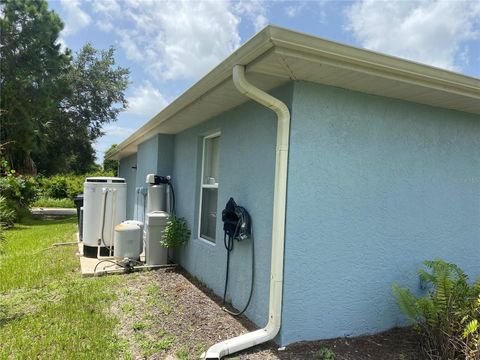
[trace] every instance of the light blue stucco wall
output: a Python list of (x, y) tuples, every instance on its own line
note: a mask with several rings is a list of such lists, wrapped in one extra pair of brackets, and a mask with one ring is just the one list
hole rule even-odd
[[(139, 190), (146, 190), (146, 184), (145, 182), (147, 174), (171, 175), (173, 172), (173, 153), (174, 135), (157, 134), (139, 145), (136, 154), (120, 160), (119, 169), (119, 176), (126, 178), (127, 184), (127, 218), (144, 221), (143, 216), (143, 212), (144, 206), (143, 201), (144, 197)], [(131, 167), (136, 165), (136, 170)]]
[(480, 120), (479, 116), (390, 99), (304, 82), (296, 82), (294, 87), (288, 183), (283, 316), (280, 342), (285, 345), (296, 341), (373, 333), (404, 323), (390, 291), (393, 282), (420, 292), (417, 270), (423, 260), (439, 257), (462, 266), (471, 276), (480, 274)]
[(136, 176), (137, 154), (132, 155), (124, 158), (119, 162), (119, 177), (125, 178), (127, 185), (127, 210), (126, 214), (128, 219), (133, 219), (135, 198), (136, 194), (135, 190), (136, 186)]
[[(249, 102), (186, 131), (176, 135), (174, 155), (174, 184), (176, 191), (178, 215), (186, 218), (192, 230), (192, 238), (184, 248), (175, 254), (176, 260), (190, 273), (202, 281), (218, 295), (222, 295), (225, 281), (226, 251), (223, 244), (223, 231), (221, 219), (221, 212), (230, 197), (234, 197), (238, 204), (245, 207), (251, 213), (255, 246), (255, 283), (253, 299), (246, 315), (259, 326), (263, 326), (267, 323), (270, 263), (273, 194), (276, 130), (276, 118), (273, 112), (257, 104)], [(216, 131), (221, 131), (220, 145), (219, 186), (218, 195), (217, 240), (215, 246), (198, 238), (198, 209), (201, 171), (202, 137)], [(228, 297), (236, 308), (243, 308), (247, 300), (250, 287), (251, 265), (251, 239), (240, 243), (235, 242), (235, 247), (231, 255), (230, 274)], [(288, 84), (273, 93), (290, 105), (292, 85)]]

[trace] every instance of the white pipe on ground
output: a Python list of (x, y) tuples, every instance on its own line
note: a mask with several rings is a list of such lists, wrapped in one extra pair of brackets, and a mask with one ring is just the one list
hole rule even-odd
[(233, 81), (237, 89), (243, 94), (275, 112), (277, 116), (277, 132), (276, 155), (272, 234), (271, 270), (270, 283), (269, 308), (269, 318), (266, 327), (216, 344), (209, 348), (204, 355), (204, 359), (220, 359), (225, 356), (271, 340), (278, 334), (281, 324), (282, 292), (283, 282), (284, 245), (287, 179), (289, 141), (290, 115), (288, 107), (281, 101), (247, 82), (245, 75), (245, 67), (237, 64), (233, 69)]

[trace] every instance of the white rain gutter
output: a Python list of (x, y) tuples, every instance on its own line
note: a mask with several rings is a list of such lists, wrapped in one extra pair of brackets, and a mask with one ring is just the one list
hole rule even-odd
[(271, 271), (270, 282), (269, 309), (269, 318), (266, 327), (216, 344), (209, 348), (203, 357), (206, 359), (220, 359), (225, 356), (271, 340), (278, 334), (281, 324), (282, 296), (283, 278), (284, 248), (286, 200), (290, 118), (290, 112), (286, 105), (281, 101), (247, 82), (245, 75), (245, 67), (236, 64), (233, 68), (233, 81), (238, 91), (275, 112), (277, 116), (277, 132), (275, 173), (272, 234)]

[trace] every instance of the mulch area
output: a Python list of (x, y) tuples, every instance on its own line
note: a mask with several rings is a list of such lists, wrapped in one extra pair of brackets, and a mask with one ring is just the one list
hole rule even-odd
[[(245, 317), (235, 318), (222, 311), (220, 307), (221, 299), (215, 295), (207, 288), (180, 269), (166, 269), (125, 275), (124, 287), (117, 291), (118, 298), (111, 310), (120, 317), (119, 336), (129, 342), (134, 359), (199, 359), (199, 355), (209, 347), (219, 341), (233, 337), (255, 329), (255, 325)], [(326, 346), (336, 354), (335, 360), (370, 360), (374, 359), (411, 360), (421, 359), (414, 335), (410, 329), (394, 329), (377, 335), (349, 338), (344, 338), (322, 341), (302, 342), (290, 345), (285, 350), (279, 351), (273, 342), (261, 345), (249, 350), (230, 356), (229, 359), (248, 359), (255, 360), (266, 359), (322, 359), (317, 352)]]

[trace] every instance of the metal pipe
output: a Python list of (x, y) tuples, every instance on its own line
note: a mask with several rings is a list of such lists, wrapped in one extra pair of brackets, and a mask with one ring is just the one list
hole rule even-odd
[(238, 91), (275, 112), (277, 116), (277, 131), (273, 213), (271, 263), (269, 306), (269, 318), (266, 327), (216, 344), (209, 348), (203, 355), (205, 359), (220, 359), (225, 356), (271, 340), (278, 334), (281, 324), (284, 248), (286, 201), (290, 119), (290, 113), (288, 107), (281, 101), (250, 84), (246, 79), (244, 66), (235, 65), (233, 69), (233, 81)]

